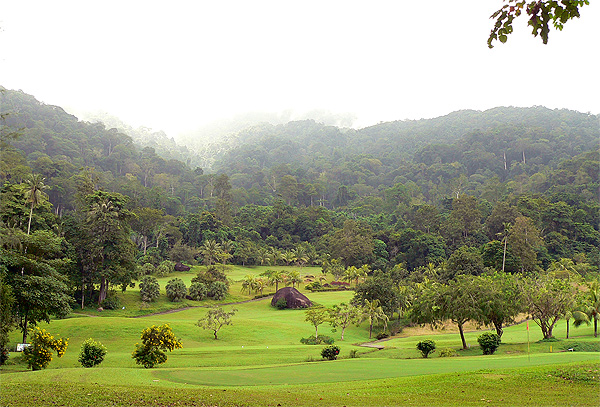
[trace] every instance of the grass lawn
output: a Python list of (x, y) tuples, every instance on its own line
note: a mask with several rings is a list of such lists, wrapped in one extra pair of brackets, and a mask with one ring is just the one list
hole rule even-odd
[[(339, 341), (340, 333), (326, 324), (319, 326), (319, 333), (334, 337), (341, 348), (340, 360), (320, 361), (321, 346), (301, 345), (300, 339), (314, 334), (314, 329), (304, 318), (303, 310), (276, 310), (270, 306), (270, 297), (224, 307), (238, 309), (231, 326), (224, 327), (219, 333), (219, 340), (214, 340), (211, 332), (200, 329), (195, 323), (206, 313), (205, 302), (167, 303), (163, 287), (170, 278), (181, 277), (188, 285), (196, 270), (159, 279), (164, 295), (148, 309), (140, 309), (139, 292), (135, 288), (118, 294), (126, 309), (98, 312), (94, 309), (80, 310), (68, 318), (41, 325), (54, 335), (69, 338), (69, 348), (64, 357), (54, 359), (46, 370), (33, 372), (27, 370), (18, 353), (12, 353), (8, 363), (0, 369), (0, 406), (63, 405), (81, 406), (128, 405), (134, 406), (191, 405), (279, 405), (301, 406), (339, 405), (353, 406), (412, 405), (460, 405), (535, 406), (556, 405), (597, 406), (600, 380), (600, 340), (593, 337), (591, 326), (571, 329), (571, 339), (566, 341), (564, 320), (555, 329), (556, 341), (541, 341), (540, 329), (530, 321), (529, 336), (524, 323), (507, 327), (500, 347), (495, 355), (483, 356), (475, 340), (482, 331), (474, 329), (465, 333), (470, 349), (462, 350), (459, 334), (450, 326), (444, 331), (432, 331), (426, 328), (406, 328), (399, 336), (378, 343), (385, 348), (379, 351), (358, 345), (369, 341), (367, 324), (349, 327), (345, 333), (345, 341)], [(145, 369), (135, 364), (131, 354), (142, 330), (151, 325), (168, 323), (183, 344), (183, 348), (168, 354), (168, 363), (153, 369)], [(88, 369), (80, 367), (77, 359), (81, 343), (90, 336), (109, 348), (105, 361), (99, 366)], [(234, 282), (230, 295), (223, 303), (243, 301), (252, 298), (234, 286), (247, 274), (259, 274), (268, 267), (253, 268), (231, 267), (228, 274)], [(307, 293), (311, 301), (327, 306), (349, 301), (354, 293), (350, 291)], [(438, 349), (429, 359), (422, 359), (414, 346), (422, 339), (434, 339)], [(456, 350), (456, 357), (438, 357), (442, 347)], [(152, 314), (182, 305), (195, 307), (170, 313)], [(316, 275), (321, 269), (303, 268), (300, 273)], [(11, 333), (11, 342), (19, 342), (19, 332)], [(358, 351), (358, 358), (349, 358), (351, 350)]]

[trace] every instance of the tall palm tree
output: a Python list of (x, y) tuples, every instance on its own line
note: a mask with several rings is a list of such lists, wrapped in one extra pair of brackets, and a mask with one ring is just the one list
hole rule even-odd
[(278, 286), (280, 282), (284, 282), (285, 280), (285, 276), (282, 271), (278, 270), (274, 271), (268, 275), (269, 281), (271, 285), (275, 284), (276, 286), (276, 291), (278, 291)]
[(387, 329), (387, 323), (389, 319), (385, 313), (380, 305), (379, 299), (375, 299), (372, 301), (366, 300), (362, 310), (363, 314), (363, 320), (366, 319), (369, 321), (369, 338), (373, 337), (372, 336), (372, 331), (374, 323), (378, 321), (383, 321), (385, 325), (383, 330)]
[(303, 280), (299, 272), (295, 270), (291, 272), (290, 272), (287, 278), (288, 283), (291, 283), (293, 288), (297, 284), (299, 288), (300, 282), (301, 284)]
[(585, 311), (573, 311), (574, 325), (577, 327), (584, 323), (588, 324), (593, 320), (594, 328), (594, 337), (598, 337), (598, 321), (600, 318), (600, 281), (594, 281), (587, 284), (588, 290), (588, 297)]
[(28, 224), (27, 235), (30, 235), (30, 230), (32, 218), (33, 209), (40, 203), (43, 195), (43, 191), (49, 187), (44, 184), (45, 178), (39, 174), (31, 174), (25, 179), (28, 189), (25, 194), (27, 201), (31, 204)]

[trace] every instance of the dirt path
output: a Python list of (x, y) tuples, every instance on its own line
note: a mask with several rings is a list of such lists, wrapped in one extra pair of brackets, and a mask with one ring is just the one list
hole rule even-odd
[(372, 348), (374, 349), (381, 350), (385, 348), (385, 346), (381, 345), (378, 344), (382, 342), (388, 341), (394, 338), (385, 338), (383, 339), (371, 342), (362, 343), (354, 344), (357, 346)]
[[(169, 314), (183, 311), (196, 308), (209, 308), (213, 305), (201, 305), (197, 306), (190, 306), (174, 309), (142, 315), (130, 317), (133, 318), (141, 318), (154, 316), (161, 315)], [(252, 299), (243, 301), (218, 304), (220, 306), (234, 305), (247, 303), (259, 301), (264, 300), (270, 297), (261, 297), (263, 298)]]

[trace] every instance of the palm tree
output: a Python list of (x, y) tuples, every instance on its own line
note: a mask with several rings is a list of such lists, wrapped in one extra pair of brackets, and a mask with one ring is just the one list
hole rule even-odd
[(263, 291), (266, 285), (265, 281), (263, 279), (256, 277), (258, 278), (255, 278), (253, 283), (254, 291), (256, 292), (260, 291), (260, 294), (263, 295)]
[(594, 328), (594, 337), (598, 337), (598, 321), (600, 318), (600, 281), (595, 281), (587, 283), (588, 291), (588, 298), (585, 311), (573, 311), (574, 325), (577, 327), (584, 323), (588, 324), (593, 320)]
[(387, 323), (389, 320), (388, 316), (385, 314), (380, 304), (379, 298), (372, 301), (366, 300), (362, 310), (363, 314), (363, 320), (368, 318), (369, 322), (369, 338), (373, 337), (372, 336), (372, 330), (374, 323), (380, 320), (385, 322), (384, 330), (387, 329)]
[(35, 206), (39, 205), (41, 201), (43, 194), (43, 190), (49, 188), (44, 183), (45, 178), (38, 174), (30, 174), (25, 181), (28, 186), (28, 189), (25, 194), (27, 201), (31, 203), (29, 219), (28, 224), (27, 235), (30, 235), (30, 230), (33, 210)]
[(507, 248), (508, 235), (510, 234), (511, 224), (510, 222), (503, 222), (503, 232), (499, 233), (499, 235), (502, 235), (504, 244), (503, 254), (502, 271), (503, 273), (505, 270), (505, 264)]
[(248, 290), (248, 291), (249, 296), (251, 292), (255, 287), (255, 276), (253, 275), (246, 275), (242, 281), (242, 287), (241, 291)]
[(290, 272), (287, 278), (288, 283), (291, 283), (293, 288), (297, 284), (299, 288), (300, 282), (301, 284), (303, 280), (299, 272), (294, 270), (295, 271)]
[(203, 246), (202, 246), (200, 251), (204, 258), (205, 265), (211, 265), (215, 263), (219, 256), (221, 252), (221, 245), (214, 240), (211, 239), (204, 242)]
[(293, 251), (285, 251), (285, 252), (281, 254), (281, 258), (285, 263), (285, 264), (289, 266), (292, 263), (298, 259)]
[(272, 272), (271, 272), (269, 276), (268, 277), (271, 284), (271, 285), (275, 284), (275, 291), (276, 293), (279, 289), (279, 283), (283, 283), (285, 280), (285, 276), (281, 270), (276, 270)]

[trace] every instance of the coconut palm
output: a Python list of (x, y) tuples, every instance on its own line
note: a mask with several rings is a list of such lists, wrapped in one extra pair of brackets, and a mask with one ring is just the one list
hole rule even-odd
[(38, 174), (32, 174), (25, 179), (28, 189), (25, 194), (27, 201), (31, 204), (28, 224), (27, 235), (31, 234), (30, 233), (31, 223), (32, 219), (33, 209), (40, 203), (43, 196), (43, 190), (48, 189), (48, 187), (44, 183), (45, 178)]
[(389, 320), (388, 316), (385, 314), (380, 304), (379, 299), (374, 299), (373, 301), (365, 300), (362, 310), (363, 320), (367, 319), (369, 322), (369, 338), (373, 337), (372, 336), (372, 331), (374, 323), (378, 321), (383, 321), (385, 325), (384, 326), (384, 330), (387, 329), (387, 323)]
[(589, 324), (593, 320), (594, 328), (594, 337), (598, 337), (598, 321), (600, 318), (600, 281), (595, 281), (587, 283), (588, 292), (587, 293), (587, 303), (584, 311), (573, 311), (574, 325), (577, 327), (584, 323)]
[(287, 277), (287, 282), (292, 284), (292, 287), (295, 287), (296, 283), (297, 284), (299, 288), (299, 286), (301, 282), (302, 283), (303, 280), (299, 272), (294, 270), (295, 271), (290, 272)]

